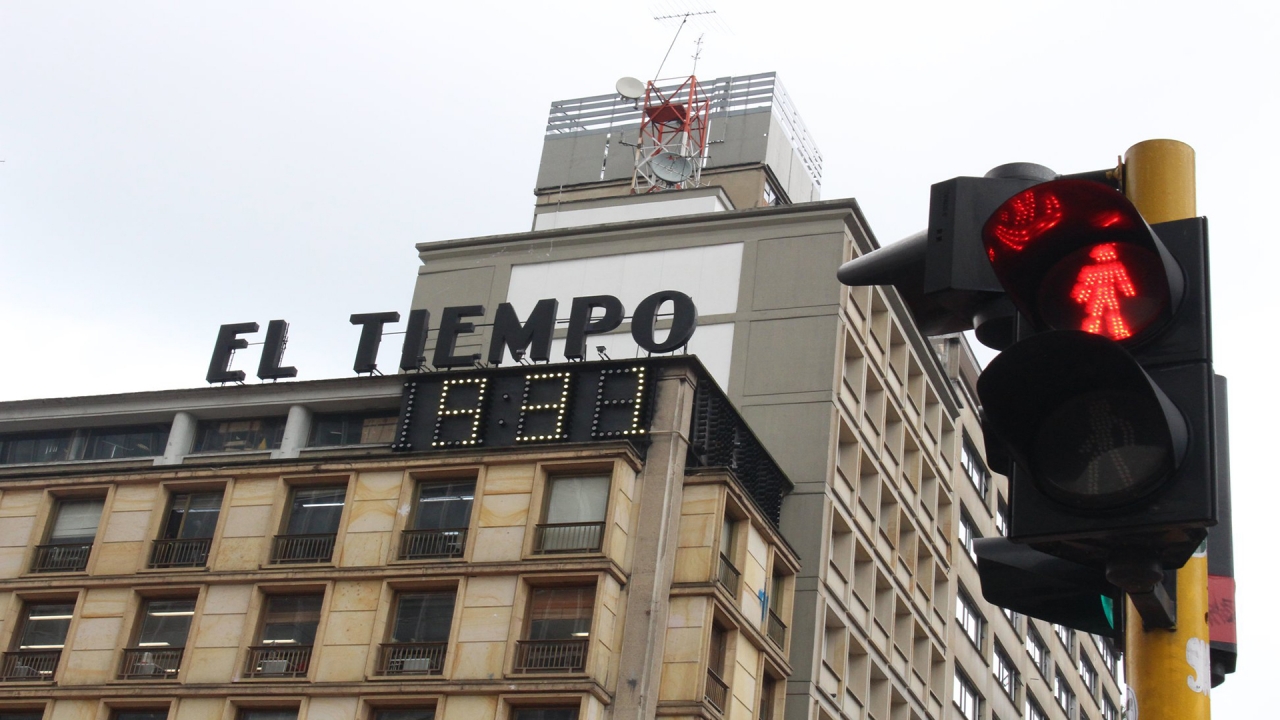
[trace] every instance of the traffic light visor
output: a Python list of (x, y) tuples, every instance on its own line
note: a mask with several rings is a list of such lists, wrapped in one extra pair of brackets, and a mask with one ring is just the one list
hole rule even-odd
[(1120, 193), (1097, 182), (1070, 179), (1042, 183), (1014, 195), (998, 207), (983, 226), (983, 244), (997, 276), (1021, 311), (1042, 329), (1079, 330), (1122, 342), (1139, 339), (1168, 320), (1182, 293), (1181, 272), (1134, 206)]

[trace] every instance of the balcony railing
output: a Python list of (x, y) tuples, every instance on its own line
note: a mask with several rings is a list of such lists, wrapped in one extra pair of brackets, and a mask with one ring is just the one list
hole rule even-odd
[(518, 640), (515, 664), (515, 671), (520, 672), (532, 673), (549, 672), (584, 672), (589, 638), (561, 640)]
[(313, 646), (258, 646), (250, 647), (245, 673), (245, 678), (299, 678), (307, 676)]
[(728, 693), (728, 686), (714, 671), (708, 668), (705, 694), (705, 698), (717, 711), (724, 712), (726, 702)]
[(736, 569), (725, 555), (721, 553), (718, 570), (717, 579), (734, 597), (738, 594), (740, 582), (740, 571)]
[(787, 627), (775, 613), (772, 609), (768, 609), (767, 618), (766, 635), (780, 648), (785, 648)]
[(379, 658), (378, 675), (441, 675), (447, 647), (447, 642), (435, 642), (431, 643), (382, 643)]
[(211, 538), (190, 538), (188, 539), (162, 539), (154, 541), (149, 563), (149, 568), (206, 567), (211, 544)]
[(581, 523), (540, 524), (535, 527), (534, 552), (541, 554), (598, 552), (601, 548), (604, 526), (603, 522)]
[(271, 564), (312, 563), (325, 563), (331, 561), (336, 537), (336, 534), (312, 534), (310, 535), (279, 535), (275, 537), (272, 550)]
[(5, 652), (0, 660), (0, 681), (52, 681), (60, 659), (61, 650), (43, 650), (39, 651), (25, 651)]
[(399, 559), (405, 560), (460, 557), (465, 547), (467, 531), (465, 528), (445, 529), (405, 530), (401, 535)]
[(183, 656), (183, 648), (160, 649), (156, 648), (125, 648), (119, 675), (119, 679), (169, 680), (176, 679)]
[(59, 544), (39, 545), (35, 546), (35, 554), (32, 567), (32, 572), (79, 572), (86, 569), (92, 546), (92, 542), (80, 544)]

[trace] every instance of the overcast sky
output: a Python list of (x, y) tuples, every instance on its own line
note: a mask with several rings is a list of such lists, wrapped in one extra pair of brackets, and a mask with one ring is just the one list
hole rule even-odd
[[(0, 365), (0, 400), (201, 386), (219, 324), (284, 318), (292, 324), (286, 360), (304, 379), (349, 376), (359, 330), (346, 320), (352, 312), (407, 311), (418, 264), (415, 242), (522, 231), (531, 227), (534, 182), (548, 106), (554, 100), (611, 92), (618, 76), (652, 77), (673, 33), (652, 15), (698, 7), (697, 2), (399, 3), (0, 2), (0, 314), (7, 329)], [(1274, 649), (1280, 638), (1268, 607), (1280, 585), (1273, 567), (1274, 479), (1276, 334), (1247, 335), (1276, 316), (1276, 241), (1277, 5), (1259, 2), (745, 2), (722, 1), (717, 24), (698, 24), (682, 33), (663, 74), (687, 73), (697, 32), (707, 31), (698, 73), (702, 78), (777, 71), (825, 157), (823, 198), (857, 197), (882, 243), (911, 234), (925, 225), (929, 184), (1012, 161), (1034, 161), (1068, 173), (1108, 167), (1135, 141), (1164, 137), (1183, 140), (1197, 149), (1200, 212), (1211, 219), (1216, 369), (1230, 378), (1241, 643), (1240, 671), (1212, 696), (1219, 717), (1248, 717), (1273, 704)], [(253, 376), (256, 350), (237, 362)]]

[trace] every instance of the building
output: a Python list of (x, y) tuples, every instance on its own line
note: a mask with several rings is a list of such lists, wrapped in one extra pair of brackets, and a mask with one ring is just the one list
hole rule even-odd
[[(777, 533), (777, 510), (788, 483), (695, 360), (672, 359), (304, 382), (6, 403), (0, 409), (0, 577), (2, 718), (207, 720), (493, 718), (516, 720), (715, 715), (780, 717), (796, 556)], [(491, 410), (477, 442), (470, 414), (463, 430), (450, 426), (452, 405), (489, 383), (533, 395), (571, 386), (573, 412), (621, 408), (633, 436), (578, 422), (554, 439), (533, 426), (553, 415), (520, 402)], [(397, 429), (439, 439), (423, 452), (392, 449)], [(633, 399), (624, 406), (599, 399), (617, 390)], [(500, 438), (509, 417), (529, 430)]]

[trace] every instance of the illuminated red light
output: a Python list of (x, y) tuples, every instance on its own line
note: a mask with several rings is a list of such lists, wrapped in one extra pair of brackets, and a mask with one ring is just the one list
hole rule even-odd
[(1080, 329), (1087, 332), (1105, 336), (1115, 340), (1122, 340), (1133, 335), (1124, 316), (1120, 303), (1120, 296), (1135, 297), (1137, 293), (1124, 264), (1119, 260), (1114, 243), (1105, 243), (1093, 247), (1088, 254), (1095, 264), (1082, 266), (1071, 291), (1071, 299), (1085, 307), (1085, 315)]
[(1055, 194), (1036, 190), (1032, 188), (1016, 195), (1001, 206), (990, 231), (1001, 243), (1016, 252), (1058, 224), (1063, 216), (1062, 202)]
[(1120, 225), (1125, 219), (1122, 213), (1118, 210), (1110, 210), (1101, 213), (1093, 219), (1094, 226), (1100, 228), (1105, 228)]

